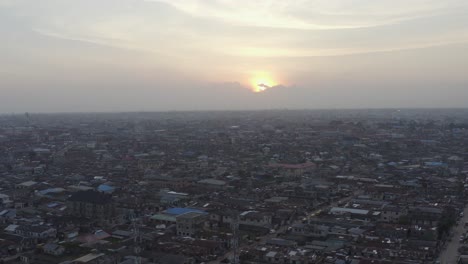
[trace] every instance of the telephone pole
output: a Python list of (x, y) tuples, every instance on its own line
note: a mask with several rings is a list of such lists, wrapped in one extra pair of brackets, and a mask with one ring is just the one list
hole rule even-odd
[(232, 220), (231, 225), (232, 233), (233, 235), (231, 241), (231, 245), (233, 252), (233, 256), (231, 262), (231, 263), (235, 264), (239, 264), (239, 238), (239, 215), (236, 211), (236, 213)]

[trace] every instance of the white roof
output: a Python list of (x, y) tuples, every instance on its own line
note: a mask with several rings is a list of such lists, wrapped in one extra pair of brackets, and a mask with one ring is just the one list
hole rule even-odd
[(76, 262), (87, 263), (95, 259), (105, 255), (106, 254), (101, 253), (99, 254), (91, 253), (76, 259), (73, 261)]
[(3, 230), (9, 232), (14, 232), (16, 229), (17, 227), (18, 229), (19, 225), (12, 225), (14, 224), (10, 225)]
[(244, 216), (245, 216), (250, 213), (254, 212), (258, 212), (256, 211), (245, 211), (243, 212), (239, 215)]
[(25, 182), (19, 184), (19, 185), (27, 187), (33, 186), (34, 185), (38, 183), (34, 181), (27, 181)]

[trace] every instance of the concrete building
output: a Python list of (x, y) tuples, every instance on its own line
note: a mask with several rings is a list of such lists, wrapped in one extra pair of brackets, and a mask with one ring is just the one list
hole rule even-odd
[(68, 205), (69, 213), (72, 215), (91, 219), (95, 219), (99, 221), (109, 220), (116, 216), (115, 207), (110, 196), (103, 193), (98, 192), (90, 190), (88, 191), (80, 191), (73, 194), (67, 201)]
[(182, 236), (192, 236), (197, 232), (201, 230), (202, 230), (204, 224), (207, 219), (207, 214), (203, 213), (195, 212), (189, 212), (184, 214), (176, 216), (177, 235)]

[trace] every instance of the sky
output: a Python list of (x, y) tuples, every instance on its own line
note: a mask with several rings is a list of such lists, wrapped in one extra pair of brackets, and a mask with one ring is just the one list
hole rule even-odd
[(468, 107), (468, 0), (256, 0), (0, 0), (0, 113), (23, 112), (57, 112), (219, 110), (347, 108), (439, 108)]

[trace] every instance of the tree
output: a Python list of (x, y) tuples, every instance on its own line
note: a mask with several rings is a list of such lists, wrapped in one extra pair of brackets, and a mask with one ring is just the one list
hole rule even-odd
[(450, 229), (456, 222), (456, 213), (453, 207), (447, 207), (444, 214), (443, 215), (439, 221), (437, 228), (438, 228), (438, 239), (441, 239), (444, 234), (448, 234), (448, 233)]

